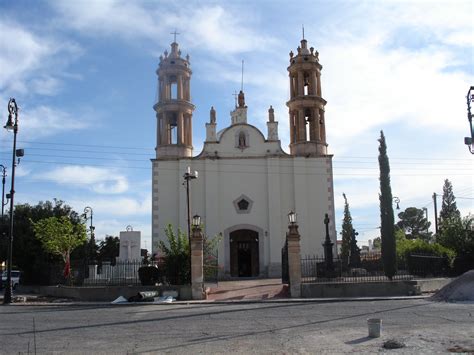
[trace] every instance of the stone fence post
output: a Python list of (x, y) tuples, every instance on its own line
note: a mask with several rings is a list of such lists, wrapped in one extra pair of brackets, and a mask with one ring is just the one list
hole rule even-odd
[(300, 236), (298, 230), (298, 225), (295, 223), (290, 223), (289, 228), (289, 232), (287, 233), (288, 251), (288, 262), (289, 276), (290, 296), (293, 298), (297, 298), (301, 297), (301, 261), (300, 240)]
[(202, 232), (200, 227), (194, 227), (191, 239), (191, 275), (192, 297), (193, 300), (199, 300), (203, 299), (204, 284), (203, 269), (203, 237)]

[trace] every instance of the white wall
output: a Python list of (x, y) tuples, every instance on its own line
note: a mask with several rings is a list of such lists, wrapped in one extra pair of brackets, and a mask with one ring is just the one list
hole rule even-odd
[[(268, 276), (278, 276), (280, 272), (281, 252), (288, 226), (287, 215), (290, 210), (294, 210), (298, 215), (302, 254), (322, 254), (325, 234), (324, 214), (328, 213), (330, 217), (330, 236), (335, 244), (336, 239), (332, 185), (332, 172), (331, 157), (309, 158), (290, 156), (282, 152), (278, 142), (266, 142), (263, 136), (255, 127), (248, 125), (234, 125), (223, 132), (220, 138), (220, 143), (206, 143), (201, 154), (191, 159), (153, 161), (153, 253), (157, 247), (157, 240), (165, 239), (163, 230), (169, 222), (174, 226), (180, 226), (183, 231), (187, 232), (186, 207), (186, 195), (182, 177), (188, 166), (199, 172), (199, 178), (191, 181), (191, 214), (201, 215), (205, 228), (205, 232), (209, 237), (221, 233), (224, 237), (219, 249), (219, 263), (228, 267), (228, 234), (231, 229), (246, 226), (259, 232), (261, 272)], [(253, 202), (250, 213), (238, 213), (232, 202), (243, 194), (250, 198)], [(249, 136), (249, 147), (243, 150), (235, 148), (235, 137), (239, 129), (246, 129)]]

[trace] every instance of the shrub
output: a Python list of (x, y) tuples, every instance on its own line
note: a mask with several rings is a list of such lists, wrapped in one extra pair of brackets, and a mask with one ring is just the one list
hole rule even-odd
[(155, 285), (160, 282), (161, 282), (161, 277), (159, 270), (156, 266), (143, 266), (138, 269), (138, 272), (140, 281), (143, 286), (150, 286)]

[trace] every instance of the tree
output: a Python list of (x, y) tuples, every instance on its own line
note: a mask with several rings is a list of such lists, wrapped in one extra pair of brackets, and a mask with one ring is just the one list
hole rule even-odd
[(442, 205), (439, 216), (440, 224), (443, 224), (443, 221), (452, 220), (456, 220), (458, 223), (461, 219), (460, 213), (457, 208), (453, 191), (452, 183), (447, 179), (445, 179), (443, 189), (442, 201)]
[(441, 231), (437, 236), (436, 241), (440, 244), (455, 251), (458, 256), (464, 258), (470, 258), (474, 263), (474, 215), (469, 214), (469, 215), (461, 219), (452, 219), (444, 220), (442, 226)]
[(120, 241), (119, 237), (106, 235), (105, 240), (99, 242), (98, 249), (98, 257), (99, 261), (104, 261), (108, 260), (111, 261), (115, 261), (115, 258), (119, 256), (120, 246)]
[(382, 246), (381, 250), (385, 276), (386, 275), (391, 281), (397, 270), (396, 259), (396, 246), (394, 224), (394, 216), (392, 202), (392, 195), (390, 181), (390, 172), (389, 159), (387, 155), (387, 148), (385, 138), (382, 130), (381, 132), (379, 142), (379, 157), (378, 157), (380, 173), (380, 192), (379, 197), (380, 203), (381, 225), (381, 232)]
[(360, 253), (361, 249), (357, 246), (357, 242), (356, 237), (359, 234), (353, 229), (351, 234), (350, 249), (350, 260), (349, 265), (352, 267), (360, 267), (361, 260), (360, 255)]
[(341, 258), (346, 265), (347, 265), (349, 257), (351, 240), (352, 236), (353, 229), (351, 213), (350, 214), (349, 206), (346, 195), (343, 192), (344, 201), (345, 199), (344, 210), (344, 215), (342, 225), (342, 229), (341, 233), (342, 239), (341, 254)]
[(414, 239), (419, 238), (429, 242), (432, 233), (428, 231), (431, 224), (425, 217), (424, 211), (415, 207), (408, 207), (404, 211), (399, 213), (398, 216), (400, 220), (397, 224), (398, 227), (402, 229), (405, 233), (408, 239)]
[(86, 227), (82, 224), (75, 224), (66, 216), (62, 216), (58, 217), (51, 217), (40, 220), (36, 222), (32, 222), (34, 231), (36, 236), (40, 241), (44, 249), (49, 253), (61, 256), (65, 264), (65, 268), (64, 273), (65, 277), (69, 277), (70, 273), (70, 254), (75, 248), (87, 242)]
[[(53, 216), (68, 216), (73, 224), (82, 223), (79, 214), (61, 200), (53, 199), (53, 201), (40, 201), (37, 205), (23, 204), (15, 205), (14, 212), (14, 228), (13, 251), (13, 267), (22, 271), (22, 282), (25, 284), (38, 284), (43, 285), (52, 282), (57, 282), (60, 280), (52, 278), (56, 273), (60, 273), (61, 269), (58, 265), (61, 262), (60, 257), (46, 252), (43, 248), (41, 242), (36, 238), (31, 221), (36, 222), (41, 219)], [(6, 256), (6, 248), (0, 243), (0, 259), (4, 259), (1, 254), (4, 250)], [(10, 224), (7, 215), (5, 221), (6, 225)], [(8, 238), (0, 238), (1, 241), (6, 243)], [(83, 248), (77, 248), (75, 252), (76, 253)]]

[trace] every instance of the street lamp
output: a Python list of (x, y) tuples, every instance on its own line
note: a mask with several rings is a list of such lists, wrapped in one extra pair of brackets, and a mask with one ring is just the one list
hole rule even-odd
[[(90, 219), (90, 225), (89, 230), (90, 228), (90, 235), (89, 247), (86, 254), (86, 258), (90, 255), (94, 257), (94, 255), (92, 255), (94, 250), (95, 240), (94, 232), (95, 228), (93, 225), (93, 209), (88, 206), (84, 208), (83, 218), (84, 218), (86, 222)], [(90, 215), (90, 217), (87, 216)]]
[(200, 227), (201, 223), (201, 217), (198, 215), (194, 215), (192, 219), (192, 225), (193, 229)]
[(290, 211), (288, 214), (288, 219), (290, 224), (292, 225), (296, 224), (297, 220), (297, 215), (294, 211)]
[[(11, 279), (12, 259), (13, 239), (14, 223), (13, 217), (14, 209), (14, 184), (16, 161), (16, 138), (18, 131), (18, 107), (14, 98), (10, 98), (8, 105), (8, 109), (9, 113), (7, 122), (4, 128), (9, 131), (13, 131), (14, 135), (13, 141), (12, 162), (11, 187), (10, 196), (10, 208), (9, 212), (10, 224), (10, 229), (8, 246), (7, 273), (7, 282), (4, 294), (4, 304), (10, 304), (12, 301), (12, 290)], [(3, 204), (2, 209), (3, 211)]]
[(191, 221), (190, 200), (190, 188), (189, 181), (198, 178), (198, 172), (196, 171), (195, 170), (192, 174), (190, 167), (188, 166), (186, 171), (183, 176), (184, 180), (183, 185), (186, 184), (187, 214), (188, 239), (190, 245), (191, 239)]
[(469, 124), (470, 133), (470, 137), (465, 137), (464, 140), (465, 144), (468, 145), (468, 148), (472, 155), (473, 153), (474, 155), (474, 146), (473, 148), (474, 140), (474, 128), (472, 124), (471, 104), (469, 103), (474, 102), (474, 94), (471, 94), (471, 91), (474, 91), (474, 86), (470, 86), (470, 88), (468, 92), (466, 97), (467, 101), (467, 112)]
[(396, 204), (396, 209), (399, 210), (400, 210), (399, 203), (400, 203), (400, 199), (399, 198), (395, 196), (394, 198), (393, 196), (393, 202), (397, 203)]

